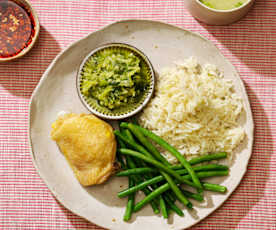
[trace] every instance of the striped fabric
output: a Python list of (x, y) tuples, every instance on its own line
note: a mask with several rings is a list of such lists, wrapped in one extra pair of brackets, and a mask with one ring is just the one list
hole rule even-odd
[(0, 63), (0, 229), (102, 229), (73, 214), (62, 206), (52, 195), (35, 170), (30, 157), (27, 135), (28, 119), (28, 104), (32, 93), (44, 71), (58, 53), (74, 41), (110, 23), (120, 19), (140, 18), (157, 20), (173, 24), (200, 33), (215, 43), (226, 56), (237, 68), (244, 80), (251, 103), (255, 124), (255, 141), (253, 154), (248, 167), (248, 171), (240, 185), (229, 199), (218, 210), (190, 229), (276, 229), (276, 59), (276, 0), (257, 0), (255, 6), (243, 20), (230, 26), (208, 26), (195, 20), (185, 9), (183, 5), (183, 0), (56, 0), (30, 0), (40, 16), (41, 30), (39, 40), (31, 52), (21, 59), (7, 63)]

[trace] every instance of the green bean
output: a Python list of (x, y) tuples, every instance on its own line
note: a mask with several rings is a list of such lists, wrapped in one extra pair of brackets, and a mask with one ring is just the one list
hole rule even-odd
[(157, 176), (149, 180), (143, 182), (132, 187), (128, 189), (126, 189), (122, 191), (117, 194), (119, 198), (121, 198), (127, 196), (132, 193), (140, 190), (147, 187), (148, 186), (159, 182), (163, 180), (164, 179), (163, 176), (159, 175), (160, 176)]
[(202, 195), (197, 193), (193, 193), (189, 191), (181, 189), (182, 192), (186, 197), (195, 199), (195, 200), (199, 201), (203, 201), (203, 196)]
[[(120, 172), (115, 175), (118, 176), (127, 176), (131, 175), (144, 174), (149, 172), (153, 173), (158, 171), (159, 170), (147, 167), (144, 167), (142, 168), (128, 169)], [(210, 164), (206, 165), (194, 166), (193, 168), (195, 172), (200, 171), (220, 170), (227, 170), (228, 168), (228, 166), (216, 164)], [(177, 173), (182, 175), (183, 174), (187, 174), (187, 170), (185, 169), (176, 170)]]
[(176, 212), (179, 216), (183, 217), (184, 215), (184, 214), (180, 208), (175, 204), (174, 203), (174, 202), (167, 197), (165, 197), (165, 200), (168, 204), (171, 209)]
[(152, 200), (154, 199), (170, 188), (168, 184), (166, 182), (166, 184), (161, 186), (152, 192), (134, 206), (133, 211), (136, 212), (138, 211), (148, 203)]
[(178, 187), (174, 182), (173, 180), (169, 175), (164, 173), (163, 175), (164, 177), (167, 181), (171, 189), (172, 189), (176, 196), (179, 200), (181, 202), (186, 206), (189, 208), (192, 208), (193, 207), (189, 200), (185, 197)]
[(207, 190), (216, 192), (225, 193), (227, 190), (228, 189), (224, 186), (216, 184), (206, 183), (208, 182), (203, 182), (203, 186), (205, 190)]
[[(227, 157), (227, 153), (223, 152), (219, 153), (214, 153), (202, 156), (196, 157), (195, 157), (190, 160), (189, 161), (190, 164), (193, 165), (201, 163), (208, 161), (223, 159)], [(172, 169), (177, 170), (183, 169), (183, 165), (181, 164), (177, 164), (175, 165), (168, 166)]]
[[(126, 221), (130, 220), (133, 210), (134, 205), (135, 193), (133, 193), (128, 196), (128, 200), (125, 212), (123, 219), (125, 221)], [(135, 185), (133, 180), (130, 176), (129, 178), (129, 188), (133, 187)]]
[[(134, 205), (135, 193), (133, 193), (128, 196), (128, 200), (125, 212), (123, 219), (125, 221), (126, 221), (130, 220), (133, 210)], [(134, 185), (135, 187), (135, 183), (133, 177), (135, 177), (136, 176), (131, 176), (128, 178), (129, 182), (129, 188), (133, 187)], [(127, 156), (127, 160), (125, 165), (122, 166), (126, 168), (128, 166), (129, 166), (131, 159), (131, 157)]]
[(128, 129), (124, 129), (122, 133), (124, 134), (122, 135), (124, 135), (129, 139), (134, 142), (135, 142), (135, 140), (133, 136), (129, 130)]
[[(118, 197), (122, 198), (123, 197), (127, 196), (132, 193), (142, 189), (152, 184), (157, 183), (165, 179), (162, 177), (164, 176), (160, 175), (148, 180), (143, 182), (129, 189), (124, 190), (118, 193)], [(228, 175), (229, 171), (227, 170), (223, 170), (225, 171), (217, 171), (203, 172), (199, 172), (198, 171), (197, 176), (201, 179), (214, 176), (223, 176)], [(207, 183), (206, 187), (204, 187), (204, 189), (214, 191), (224, 191), (221, 186)], [(181, 176), (184, 177), (185, 179), (189, 179), (191, 178), (190, 175), (185, 175), (187, 176)]]
[(221, 159), (223, 159), (227, 157), (227, 153), (223, 152), (219, 153), (215, 153), (206, 155), (204, 155), (197, 157), (193, 158), (188, 162), (192, 165), (193, 165), (204, 162), (209, 161)]
[[(158, 206), (158, 202), (157, 202), (154, 200), (150, 202), (151, 205), (154, 212), (155, 213), (157, 214), (160, 213)], [(133, 160), (130, 156), (127, 156), (127, 162), (129, 167), (132, 168), (136, 168), (136, 166)], [(135, 181), (136, 184), (139, 184), (143, 182), (143, 178), (139, 175), (137, 175), (132, 177)], [(150, 194), (151, 192), (151, 190), (149, 188), (145, 187), (141, 189), (146, 196)]]
[[(205, 171), (220, 170), (228, 170), (229, 168), (228, 166), (216, 164), (207, 164), (209, 165), (204, 165), (196, 166), (192, 167), (195, 172), (201, 171)], [(181, 174), (186, 174), (189, 172), (185, 169), (181, 169), (176, 171), (177, 173), (183, 175)]]
[[(131, 133), (128, 129), (122, 128), (120, 125), (121, 135), (122, 135), (127, 139), (131, 140), (132, 142), (136, 142), (135, 141)], [(146, 163), (143, 161), (137, 158), (135, 158), (133, 159), (136, 164), (140, 166), (147, 167)], [(121, 139), (117, 137), (118, 140), (124, 143), (125, 148), (126, 147), (125, 142)], [(145, 178), (148, 179), (150, 178), (146, 175)]]
[[(218, 171), (206, 171), (198, 172), (197, 175), (198, 178), (204, 178), (218, 176), (227, 176), (229, 174), (229, 170), (222, 170)], [(181, 176), (184, 178), (190, 180), (192, 179), (190, 175), (184, 175), (186, 176)]]
[[(148, 137), (167, 150), (175, 156), (183, 166), (187, 169), (189, 174), (191, 175), (193, 181), (197, 186), (200, 189), (202, 189), (202, 186), (200, 182), (192, 168), (188, 161), (186, 160), (184, 156), (180, 153), (173, 147), (161, 138), (152, 132), (137, 125), (132, 124), (136, 127), (146, 136)], [(124, 122), (122, 122), (121, 125), (123, 127)]]
[[(191, 164), (189, 165), (193, 165), (201, 163), (208, 161), (223, 159), (227, 157), (227, 153), (223, 152), (219, 153), (214, 153), (197, 157), (195, 157), (188, 161)], [(178, 164), (170, 166), (171, 169), (177, 170), (179, 169), (183, 169), (183, 165), (181, 164)]]
[(180, 176), (179, 174), (168, 167), (157, 161), (138, 152), (128, 149), (119, 149), (119, 152), (123, 154), (128, 155), (139, 158), (149, 163), (162, 170), (163, 170), (174, 177), (179, 181), (181, 182), (197, 188), (199, 188), (199, 186), (194, 184)]
[(157, 172), (159, 171), (151, 168), (145, 167), (144, 168), (140, 168), (128, 169), (120, 172), (115, 175), (120, 177), (123, 176), (135, 175), (139, 174), (143, 174), (151, 172)]
[[(153, 157), (161, 162), (166, 165), (170, 165), (170, 164), (160, 153), (153, 144), (152, 145), (138, 128), (137, 130), (137, 127), (130, 123), (128, 123), (128, 128), (136, 137), (146, 148), (153, 156)], [(139, 151), (138, 148), (137, 150)]]
[(129, 139), (129, 138), (125, 136), (121, 133), (116, 130), (115, 129), (114, 133), (117, 137), (123, 141), (131, 147), (142, 153), (148, 157), (151, 157), (151, 154), (142, 146), (138, 144), (134, 141)]
[[(121, 132), (117, 131), (114, 131), (114, 133), (120, 141), (124, 142), (125, 143), (129, 146), (134, 148), (137, 149), (137, 146), (139, 150), (140, 151), (146, 151), (141, 145), (139, 149), (138, 145), (139, 146), (140, 145), (136, 143), (131, 133), (128, 129), (122, 129), (122, 131)], [(140, 159), (136, 158), (135, 160), (137, 163), (137, 164), (142, 166), (145, 167), (147, 166), (145, 162)]]
[(167, 219), (168, 218), (168, 214), (166, 204), (162, 196), (161, 195), (159, 196), (160, 200), (160, 206), (161, 212), (164, 218)]

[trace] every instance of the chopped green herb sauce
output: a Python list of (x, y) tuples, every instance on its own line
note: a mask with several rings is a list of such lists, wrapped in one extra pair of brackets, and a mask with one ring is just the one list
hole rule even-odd
[(112, 110), (126, 105), (135, 103), (140, 98), (144, 91), (149, 86), (149, 82), (142, 67), (142, 63), (141, 58), (137, 56), (130, 50), (122, 48), (117, 49), (104, 49), (97, 52), (93, 55), (90, 58), (86, 63), (83, 69), (83, 81), (81, 91), (85, 96), (95, 98), (98, 102), (98, 104)]

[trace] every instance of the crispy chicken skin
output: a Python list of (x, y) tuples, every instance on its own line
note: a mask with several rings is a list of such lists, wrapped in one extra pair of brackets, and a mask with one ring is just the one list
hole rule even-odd
[(51, 137), (55, 141), (66, 158), (79, 182), (85, 186), (104, 183), (107, 180), (114, 170), (114, 165), (116, 150), (116, 142), (112, 128), (109, 124), (92, 115), (83, 114), (77, 115), (79, 114), (70, 113), (58, 118), (52, 125)]

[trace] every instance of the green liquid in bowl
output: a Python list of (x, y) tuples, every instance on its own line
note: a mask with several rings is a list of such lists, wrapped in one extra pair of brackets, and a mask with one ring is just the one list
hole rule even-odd
[(207, 6), (214, 9), (221, 10), (230, 10), (236, 8), (237, 8), (248, 2), (248, 0), (200, 0), (200, 2), (201, 2)]

